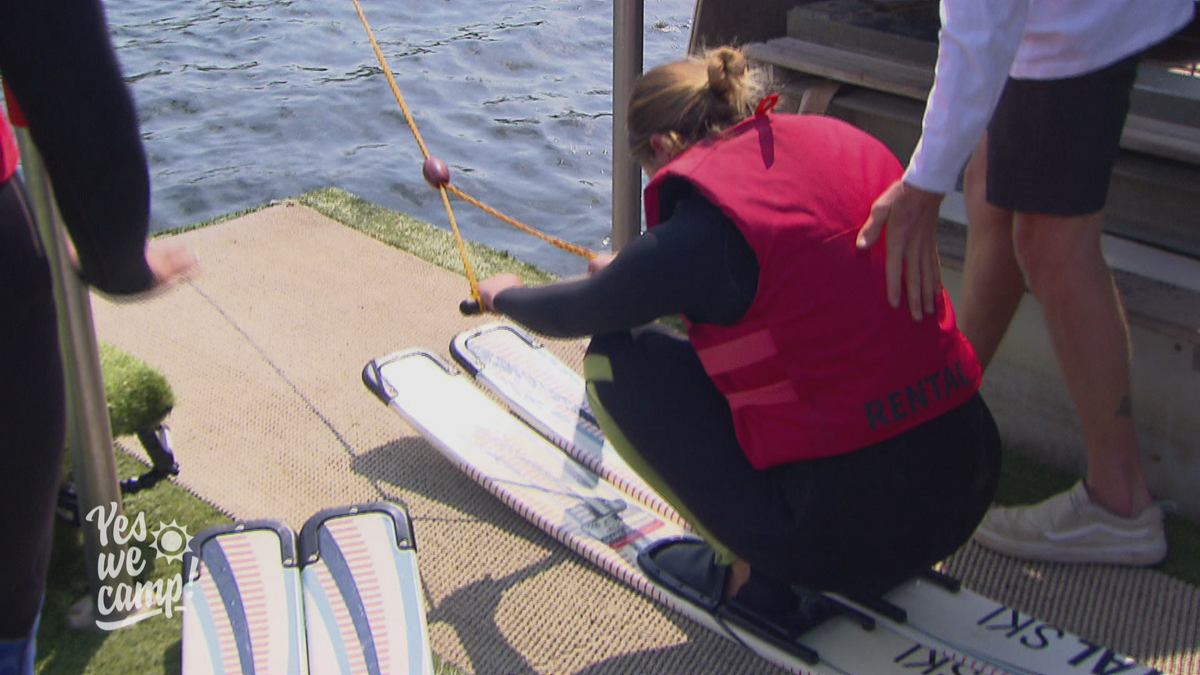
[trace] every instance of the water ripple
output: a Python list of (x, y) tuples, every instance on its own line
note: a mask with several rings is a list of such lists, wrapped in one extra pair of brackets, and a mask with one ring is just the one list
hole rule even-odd
[[(153, 225), (156, 229), (186, 224), (331, 184), (383, 205), (446, 227), (442, 205), (420, 176), (421, 156), (350, 2), (299, 3), (288, 0), (106, 0), (106, 10), (118, 54), (137, 103), (152, 177)], [(363, 8), (430, 151), (449, 163), (457, 186), (500, 210), (552, 234), (595, 248), (602, 246), (610, 230), (612, 5), (611, 0), (546, 0), (534, 6), (516, 0), (407, 0), (395, 3), (371, 3)], [(579, 260), (475, 210), (455, 208), (465, 234), (559, 273), (578, 273)], [(683, 56), (693, 0), (646, 0), (645, 60), (648, 65)]]

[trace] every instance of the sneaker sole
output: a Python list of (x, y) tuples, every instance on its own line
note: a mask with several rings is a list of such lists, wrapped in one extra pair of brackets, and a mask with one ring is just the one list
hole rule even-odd
[(1116, 548), (1068, 548), (1055, 544), (1022, 543), (1017, 545), (1009, 541), (990, 538), (986, 533), (979, 531), (974, 535), (974, 541), (989, 550), (1016, 558), (1034, 561), (1073, 564), (1102, 564), (1145, 567), (1154, 566), (1164, 561), (1167, 556), (1167, 547), (1164, 540), (1144, 549)]

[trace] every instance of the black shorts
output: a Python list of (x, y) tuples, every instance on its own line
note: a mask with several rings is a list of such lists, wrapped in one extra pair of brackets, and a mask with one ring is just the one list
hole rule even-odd
[(1140, 55), (1134, 55), (1099, 70), (1071, 78), (1043, 80), (1009, 78), (989, 125), (988, 144), (987, 198), (989, 203), (1005, 209), (1065, 216), (1087, 215), (1103, 209), (1127, 113)]

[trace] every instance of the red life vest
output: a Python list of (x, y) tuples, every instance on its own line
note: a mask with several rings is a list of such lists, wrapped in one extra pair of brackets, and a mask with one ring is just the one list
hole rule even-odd
[(864, 252), (856, 249), (855, 238), (875, 199), (903, 174), (901, 164), (881, 142), (844, 121), (817, 115), (761, 114), (743, 121), (715, 140), (691, 146), (656, 173), (645, 190), (646, 220), (651, 228), (669, 215), (675, 204), (660, 203), (659, 186), (671, 176), (683, 177), (732, 219), (754, 250), (760, 267), (758, 291), (747, 315), (731, 326), (689, 323), (688, 334), (707, 372), (730, 403), (738, 439), (751, 464), (757, 468), (847, 453), (906, 431), (965, 402), (977, 389), (982, 371), (972, 348), (956, 327), (950, 301), (944, 290), (936, 303), (936, 314), (917, 324), (906, 310), (892, 308), (886, 301), (883, 242)]

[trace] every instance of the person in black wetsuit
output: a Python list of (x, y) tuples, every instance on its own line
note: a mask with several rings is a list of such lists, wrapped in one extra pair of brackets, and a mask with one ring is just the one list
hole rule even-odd
[[(548, 337), (593, 336), (584, 363), (590, 402), (616, 450), (695, 526), (706, 542), (670, 542), (641, 553), (644, 570), (661, 580), (663, 571), (681, 582), (710, 609), (731, 608), (738, 617), (788, 631), (802, 620), (805, 594), (790, 592), (792, 586), (864, 596), (882, 593), (947, 556), (967, 541), (993, 497), (999, 470), (1000, 442), (992, 417), (977, 392), (980, 370), (972, 349), (955, 327), (948, 296), (939, 297), (937, 315), (919, 323), (889, 317), (882, 255), (855, 250), (855, 234), (875, 198), (903, 169), (879, 141), (837, 119), (768, 113), (760, 104), (753, 75), (740, 51), (722, 47), (705, 56), (655, 67), (637, 80), (628, 114), (631, 148), (652, 180), (646, 190), (647, 231), (618, 254), (592, 260), (588, 276), (525, 289), (516, 275), (497, 275), (479, 284), (484, 306)], [(689, 326), (687, 338), (652, 321), (681, 313)]]
[[(114, 53), (99, 0), (27, 2), (0, 0), (0, 71), (11, 107), (14, 99), (23, 112), (53, 184), (59, 209), (70, 234), (81, 278), (101, 292), (125, 297), (165, 286), (195, 272), (195, 257), (179, 244), (148, 245), (149, 179), (134, 108)], [(0, 361), (0, 542), (0, 675), (23, 675), (33, 673), (34, 640), (44, 592), (65, 433), (65, 393), (50, 270), (43, 255), (20, 179), (15, 173), (16, 150), (9, 124), (0, 113)]]

